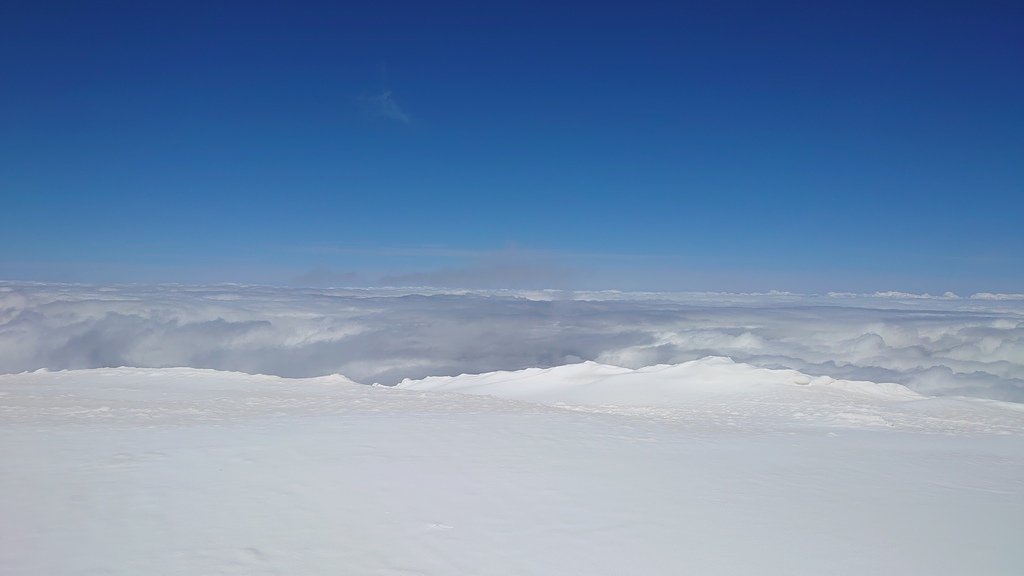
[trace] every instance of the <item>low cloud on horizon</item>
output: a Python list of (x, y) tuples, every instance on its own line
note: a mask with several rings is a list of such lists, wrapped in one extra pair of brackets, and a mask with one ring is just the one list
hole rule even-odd
[(630, 367), (682, 362), (716, 354), (758, 366), (792, 368), (811, 374), (903, 384), (928, 395), (965, 395), (1024, 402), (1024, 301), (1019, 294), (976, 294), (971, 297), (931, 296), (897, 293), (810, 296), (784, 293), (762, 294), (577, 292), (564, 290), (324, 289), (250, 286), (112, 285), (98, 286), (0, 282), (0, 372), (121, 366), (155, 367), (186, 366), (296, 377), (340, 373), (361, 382), (393, 384), (404, 378), (552, 366), (588, 360)]

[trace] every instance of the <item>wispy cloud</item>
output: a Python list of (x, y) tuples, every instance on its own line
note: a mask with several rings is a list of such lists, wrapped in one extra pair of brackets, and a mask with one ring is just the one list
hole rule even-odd
[(350, 271), (343, 271), (321, 266), (313, 268), (303, 273), (292, 278), (290, 284), (294, 286), (316, 286), (320, 287), (331, 286), (349, 286), (358, 285), (364, 281), (358, 273)]
[(393, 286), (427, 286), (457, 288), (567, 288), (579, 272), (553, 253), (525, 251), (510, 249), (501, 251), (477, 253), (467, 264), (456, 266), (442, 267), (428, 270), (386, 275), (379, 280), (380, 285)]
[(367, 114), (373, 117), (388, 119), (404, 124), (408, 124), (412, 122), (412, 117), (405, 110), (395, 97), (391, 90), (385, 89), (372, 94), (366, 95), (362, 98)]

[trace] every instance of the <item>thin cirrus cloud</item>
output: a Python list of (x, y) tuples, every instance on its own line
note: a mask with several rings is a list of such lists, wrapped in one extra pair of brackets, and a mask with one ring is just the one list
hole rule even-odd
[(384, 89), (375, 93), (363, 96), (362, 100), (367, 114), (372, 117), (387, 119), (404, 124), (408, 124), (412, 122), (412, 118), (399, 103), (391, 90)]
[(479, 253), (462, 265), (436, 268), (429, 270), (385, 275), (378, 280), (377, 284), (387, 286), (429, 286), (453, 288), (511, 288), (515, 289), (544, 287), (565, 288), (580, 276), (581, 270), (568, 264), (557, 254), (509, 249), (501, 251)]
[(928, 395), (963, 395), (1024, 402), (1024, 300), (981, 293), (969, 298), (891, 293), (811, 295), (780, 293), (763, 294), (576, 292), (557, 290), (343, 289), (242, 286), (122, 285), (96, 286), (0, 282), (0, 372), (116, 366), (162, 367), (186, 366), (298, 377), (340, 373), (363, 383), (395, 384), (405, 378), (553, 366), (588, 360), (634, 368), (657, 364), (673, 364), (708, 356), (725, 356), (757, 366), (793, 368), (809, 374), (903, 384)]
[(593, 274), (593, 269), (587, 265), (586, 256), (555, 251), (529, 250), (512, 246), (499, 250), (462, 250), (439, 247), (365, 249), (328, 246), (310, 246), (307, 251), (324, 254), (344, 254), (354, 256), (371, 257), (379, 262), (397, 262), (414, 258), (418, 261), (432, 261), (433, 266), (406, 268), (398, 264), (398, 270), (374, 272), (370, 271), (356, 272), (325, 266), (317, 266), (291, 278), (290, 285), (297, 286), (332, 287), (347, 286), (424, 286), (467, 289), (486, 289), (509, 288), (515, 289), (546, 288), (564, 289)]
[(343, 271), (328, 267), (322, 266), (318, 266), (291, 278), (290, 284), (294, 286), (314, 286), (318, 287), (341, 286), (359, 286), (365, 281), (359, 273), (351, 271)]

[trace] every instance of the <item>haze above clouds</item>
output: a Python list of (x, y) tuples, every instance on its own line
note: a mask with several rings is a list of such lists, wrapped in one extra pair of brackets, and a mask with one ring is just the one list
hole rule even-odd
[(1024, 402), (1024, 300), (1020, 295), (980, 293), (969, 297), (916, 295), (894, 292), (871, 295), (834, 294), (817, 296), (780, 293), (755, 295), (699, 293), (679, 294), (602, 292), (406, 289), (308, 289), (249, 286), (98, 286), (15, 283), (0, 283), (0, 372), (127, 366), (148, 367), (184, 366), (298, 377), (340, 373), (359, 382), (393, 384), (407, 378), (555, 366), (588, 360), (631, 368), (678, 363), (710, 356), (723, 356), (759, 367), (795, 369), (812, 375), (903, 384), (925, 395), (964, 395)]

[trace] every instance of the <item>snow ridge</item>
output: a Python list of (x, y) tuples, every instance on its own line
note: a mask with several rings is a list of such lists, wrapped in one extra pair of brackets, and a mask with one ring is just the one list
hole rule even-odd
[(544, 369), (534, 368), (516, 371), (499, 371), (473, 375), (468, 374), (452, 377), (430, 377), (418, 380), (406, 379), (397, 386), (404, 389), (453, 391), (546, 401), (573, 401), (583, 404), (668, 405), (701, 397), (730, 395), (761, 396), (792, 386), (822, 388), (897, 400), (921, 399), (925, 397), (899, 384), (837, 379), (826, 376), (811, 376), (796, 370), (761, 368), (720, 356), (710, 356), (678, 364), (664, 364), (632, 369), (602, 364), (590, 361)]
[(927, 398), (899, 384), (837, 379), (826, 376), (812, 376), (795, 370), (760, 368), (724, 357), (712, 356), (688, 362), (632, 369), (589, 362), (555, 367), (403, 380), (396, 388), (409, 391), (452, 392), (531, 402), (582, 411), (624, 414), (670, 420), (697, 427), (774, 430), (803, 425), (849, 428), (893, 428), (950, 433), (985, 433), (1018, 434), (1024, 429), (1024, 405), (996, 401), (957, 397)]

